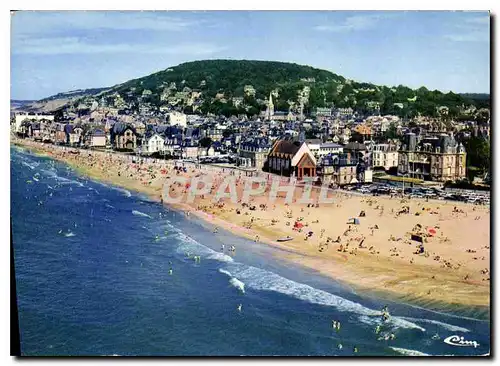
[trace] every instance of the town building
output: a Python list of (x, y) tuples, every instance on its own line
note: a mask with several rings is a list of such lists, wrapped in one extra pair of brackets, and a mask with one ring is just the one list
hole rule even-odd
[(435, 181), (453, 181), (462, 179), (466, 177), (466, 154), (464, 146), (456, 141), (452, 136), (446, 134), (442, 134), (435, 136), (429, 136), (419, 139), (419, 137), (412, 133), (407, 133), (398, 155), (398, 174), (403, 175), (407, 175), (412, 178)]
[(373, 144), (371, 148), (371, 164), (373, 168), (382, 168), (386, 171), (397, 170), (398, 164), (398, 145), (391, 143), (382, 143), (380, 144)]
[(106, 146), (106, 135), (105, 133), (102, 129), (96, 128), (92, 129), (90, 129), (85, 135), (85, 142), (84, 140), (85, 145), (94, 148), (105, 148)]
[(248, 168), (254, 168), (259, 171), (263, 168), (270, 150), (271, 146), (267, 138), (256, 138), (254, 139), (245, 141), (240, 143), (238, 151), (238, 161), (240, 166)]
[(349, 153), (336, 153), (326, 155), (321, 158), (318, 168), (318, 174), (323, 184), (332, 184), (338, 186), (357, 183), (359, 182), (357, 178), (357, 171), (358, 159)]
[(183, 128), (187, 127), (187, 117), (184, 113), (176, 112), (178, 111), (173, 111), (167, 114), (168, 121), (169, 121), (171, 126), (177, 125)]
[(142, 148), (141, 153), (146, 154), (163, 153), (165, 150), (165, 139), (159, 134), (154, 132), (152, 133), (147, 133), (145, 136), (144, 141), (142, 145)]
[(23, 113), (16, 113), (15, 116), (15, 132), (17, 133), (21, 132), (21, 125), (23, 121), (28, 120), (34, 122), (38, 121), (42, 121), (53, 122), (54, 120), (54, 115), (44, 114), (38, 114), (30, 112), (29, 113), (25, 113), (21, 112)]
[(316, 177), (316, 159), (305, 142), (294, 141), (290, 139), (281, 139), (276, 141), (275, 141), (268, 155), (266, 163), (266, 169), (270, 172), (284, 176), (292, 176), (296, 177), (300, 180), (304, 177)]
[(137, 135), (135, 130), (132, 126), (118, 122), (113, 125), (113, 126), (110, 132), (110, 137), (111, 143), (114, 148), (118, 150), (134, 150), (137, 145)]

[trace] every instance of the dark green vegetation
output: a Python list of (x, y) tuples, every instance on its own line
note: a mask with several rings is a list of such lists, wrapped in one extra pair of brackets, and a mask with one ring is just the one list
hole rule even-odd
[(481, 138), (473, 137), (463, 142), (467, 152), (467, 178), (471, 183), (475, 177), (481, 177), (485, 174), (491, 172), (491, 156), (490, 141)]
[[(448, 117), (455, 117), (461, 115), (464, 108), (472, 105), (477, 108), (490, 107), (489, 95), (481, 94), (467, 94), (443, 93), (436, 90), (432, 91), (422, 87), (416, 90), (401, 85), (396, 87), (378, 86), (373, 84), (350, 81), (341, 76), (328, 71), (290, 63), (266, 61), (224, 60), (206, 60), (185, 63), (141, 78), (132, 80), (114, 87), (111, 91), (118, 91), (128, 102), (132, 102), (142, 95), (144, 90), (149, 90), (153, 93), (143, 100), (148, 101), (154, 105), (161, 105), (160, 95), (172, 83), (176, 83), (176, 91), (182, 91), (185, 87), (201, 91), (204, 102), (199, 111), (226, 114), (235, 114), (239, 113), (254, 114), (266, 107), (261, 101), (266, 100), (272, 90), (278, 90), (278, 97), (274, 98), (275, 110), (288, 111), (291, 102), (298, 103), (298, 92), (306, 86), (310, 88), (309, 102), (305, 104), (305, 113), (312, 112), (318, 107), (350, 107), (362, 113), (373, 111), (378, 105), (382, 114), (393, 114), (405, 117), (413, 117), (419, 115), (438, 116), (438, 108), (444, 106), (449, 108)], [(244, 94), (244, 85), (252, 85), (256, 92), (254, 97)], [(237, 109), (232, 102), (232, 97), (244, 97), (244, 104)], [(216, 93), (224, 93), (224, 101), (215, 100)]]

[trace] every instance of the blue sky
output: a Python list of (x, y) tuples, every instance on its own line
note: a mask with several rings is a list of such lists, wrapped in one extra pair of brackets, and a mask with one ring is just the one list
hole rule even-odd
[(458, 92), (490, 92), (490, 63), (489, 14), (485, 12), (410, 12), (324, 11), (178, 12), (26, 12), (16, 12), (11, 18), (11, 99), (39, 99), (59, 92), (82, 88), (110, 86), (188, 61), (213, 58), (272, 60), (295, 62), (329, 70), (351, 79), (386, 85), (403, 85)]

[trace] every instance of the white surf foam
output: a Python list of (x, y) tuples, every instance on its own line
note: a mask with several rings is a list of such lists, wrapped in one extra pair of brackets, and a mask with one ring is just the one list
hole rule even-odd
[(235, 260), (231, 257), (223, 253), (217, 252), (214, 251), (214, 253), (209, 255), (207, 259), (211, 259), (223, 262), (232, 262)]
[(410, 321), (428, 323), (435, 324), (442, 327), (443, 328), (453, 332), (467, 332), (471, 331), (469, 329), (458, 326), (453, 325), (446, 323), (434, 320), (421, 318), (401, 317), (401, 319), (405, 319)]
[[(381, 312), (377, 310), (370, 309), (360, 304), (316, 288), (287, 279), (271, 272), (254, 267), (242, 265), (235, 265), (228, 269), (232, 275), (245, 283), (247, 287), (265, 291), (273, 291), (297, 298), (301, 300), (316, 304), (334, 307), (340, 311), (347, 312), (351, 312), (360, 315), (359, 320), (364, 323), (372, 325), (380, 318)], [(399, 328), (417, 329), (425, 332), (425, 328), (413, 323), (392, 315), (386, 324)]]
[(54, 177), (59, 183), (60, 184), (74, 184), (79, 186), (81, 187), (85, 186), (80, 182), (75, 180), (73, 180), (55, 175)]
[(209, 259), (215, 260), (228, 263), (234, 261), (233, 258), (225, 254), (211, 249), (203, 245), (194, 239), (176, 229), (173, 226), (169, 225), (169, 231), (174, 232), (181, 242), (177, 249), (177, 253), (184, 253), (188, 252), (194, 254), (203, 256)]
[(39, 165), (35, 163), (29, 164), (28, 162), (24, 161), (20, 162), (22, 163), (22, 165), (26, 166), (32, 170), (33, 170)]
[(147, 217), (152, 219), (153, 218), (149, 215), (145, 213), (135, 210), (134, 211), (133, 209), (132, 214), (138, 216)]
[(394, 347), (389, 347), (393, 350), (403, 355), (408, 356), (430, 356), (432, 355), (428, 354), (418, 351), (409, 349)]
[(66, 238), (67, 237), (73, 237), (76, 235), (74, 233), (70, 231), (70, 232), (64, 234)]
[(245, 292), (245, 284), (241, 281), (234, 277), (232, 277), (229, 282), (230, 282), (231, 285), (239, 290), (240, 292), (244, 294)]
[(122, 193), (127, 197), (131, 197), (131, 192), (123, 188), (118, 187), (111, 185), (109, 185), (103, 182), (96, 180), (94, 182), (108, 188), (118, 191)]
[(230, 277), (230, 279), (229, 281), (232, 286), (236, 288), (242, 293), (244, 294), (245, 292), (245, 285), (243, 282), (236, 278), (232, 276), (232, 274), (228, 271), (223, 269), (219, 269), (219, 272), (224, 274)]
[(131, 195), (132, 195), (130, 191), (126, 190), (127, 189), (117, 188), (115, 186), (114, 190), (115, 189), (121, 192), (127, 197), (131, 197)]
[[(211, 249), (201, 244), (189, 236), (175, 229), (174, 231), (181, 242), (177, 249), (177, 253), (188, 253), (197, 255), (206, 256), (210, 259), (226, 262), (228, 267), (218, 270), (222, 273), (236, 279), (247, 287), (258, 290), (278, 292), (305, 301), (316, 304), (335, 307), (340, 311), (349, 312), (359, 315), (359, 320), (367, 324), (372, 325), (382, 318), (380, 310), (374, 310), (357, 303), (319, 289), (284, 278), (275, 273), (239, 263), (234, 262), (233, 258), (225, 254)], [(392, 315), (385, 324), (391, 325), (395, 328), (417, 329), (425, 333), (425, 328), (407, 320)], [(233, 281), (235, 286), (240, 285), (235, 281)]]

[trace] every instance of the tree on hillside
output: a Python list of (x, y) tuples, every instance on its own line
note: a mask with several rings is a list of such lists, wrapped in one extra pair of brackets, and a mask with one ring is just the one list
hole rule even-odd
[(490, 142), (481, 138), (475, 137), (471, 137), (466, 143), (465, 147), (467, 154), (467, 166), (471, 166), (476, 167), (481, 169), (485, 172), (489, 171), (490, 167), (491, 154), (490, 149)]

